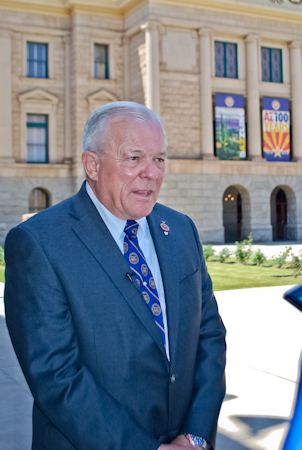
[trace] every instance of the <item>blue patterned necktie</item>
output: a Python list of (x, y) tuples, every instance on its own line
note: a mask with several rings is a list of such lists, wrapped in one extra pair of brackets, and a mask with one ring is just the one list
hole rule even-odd
[(124, 230), (125, 234), (124, 243), (124, 255), (131, 268), (135, 273), (135, 277), (144, 299), (152, 313), (155, 321), (161, 332), (164, 344), (166, 344), (165, 332), (161, 307), (157, 290), (153, 276), (140, 247), (137, 238), (138, 226), (139, 226), (137, 222), (133, 220), (128, 220)]

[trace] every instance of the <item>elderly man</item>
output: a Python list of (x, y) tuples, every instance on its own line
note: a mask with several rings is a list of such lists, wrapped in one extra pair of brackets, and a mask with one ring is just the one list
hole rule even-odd
[(180, 450), (191, 446), (214, 447), (218, 416), (225, 391), (224, 375), (225, 361), (225, 330), (219, 315), (195, 226), (188, 217), (156, 203), (165, 172), (166, 140), (160, 117), (144, 106), (128, 102), (115, 102), (96, 110), (88, 119), (83, 136), (83, 163), (87, 179), (77, 195), (41, 213), (10, 231), (6, 241), (6, 282), (5, 299), (7, 324), (17, 356), (34, 398), (33, 413), (33, 450), (49, 449), (54, 450)]

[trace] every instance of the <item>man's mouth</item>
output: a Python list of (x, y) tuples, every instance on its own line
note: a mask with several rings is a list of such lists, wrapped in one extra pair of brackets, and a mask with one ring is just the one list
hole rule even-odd
[(152, 194), (152, 190), (137, 190), (139, 191), (134, 191), (134, 194), (144, 197), (148, 197)]

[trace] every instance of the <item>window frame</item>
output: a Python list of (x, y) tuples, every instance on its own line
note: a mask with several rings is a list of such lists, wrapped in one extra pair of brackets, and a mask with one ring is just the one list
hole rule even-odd
[[(29, 82), (37, 83), (38, 81), (46, 83), (51, 83), (54, 78), (54, 38), (50, 36), (40, 34), (40, 35), (23, 34), (23, 59), (22, 78)], [(27, 77), (27, 42), (32, 43), (43, 44), (47, 44), (48, 48), (47, 68), (48, 74), (48, 78)]]
[[(283, 71), (284, 73), (283, 62), (283, 50), (282, 48), (273, 46), (269, 47), (267, 45), (261, 44), (260, 47), (260, 63), (261, 79), (260, 77), (261, 82), (268, 83), (284, 84), (284, 76)], [(280, 59), (281, 77), (281, 81), (273, 81), (272, 78), (272, 72), (271, 55), (271, 51), (274, 50), (279, 50), (280, 54)], [(269, 81), (265, 80), (263, 80), (262, 63), (262, 48), (267, 49), (269, 50), (270, 60), (269, 69), (270, 67), (270, 79)]]
[[(39, 114), (27, 113), (26, 116), (26, 135), (27, 133), (28, 128), (41, 128), (46, 129), (46, 135), (45, 150), (46, 156), (45, 161), (29, 161), (28, 158), (28, 142), (26, 139), (27, 153), (27, 158), (26, 160), (27, 164), (48, 164), (49, 162), (49, 118), (48, 114)], [(28, 122), (28, 116), (33, 116), (31, 115), (43, 116), (46, 118), (46, 122), (42, 123)]]
[[(27, 65), (26, 76), (27, 78), (31, 78), (48, 79), (49, 77), (48, 72), (49, 74), (48, 65), (49, 55), (48, 43), (36, 42), (27, 41), (26, 45), (27, 49), (26, 61)], [(45, 65), (45, 70), (46, 76), (44, 77), (40, 77), (32, 75), (29, 75), (29, 69), (28, 64), (30, 60), (29, 59), (29, 45), (36, 45), (34, 46), (42, 45), (46, 47), (46, 59), (45, 61), (33, 60), (31, 61), (38, 63), (38, 62), (46, 64)]]
[[(101, 37), (94, 33), (90, 40), (90, 74), (89, 81), (94, 81), (97, 83), (109, 83), (115, 80), (115, 57), (114, 53), (115, 49), (115, 40)], [(94, 46), (97, 45), (108, 45), (108, 66), (109, 78), (107, 79), (95, 78), (95, 69)]]
[[(109, 56), (109, 45), (107, 44), (94, 43), (94, 78), (98, 80), (109, 80), (110, 78)], [(95, 53), (96, 47), (102, 47), (100, 46), (105, 47), (105, 78), (100, 78), (96, 76), (96, 57)]]
[[(230, 40), (225, 41), (218, 39), (214, 38), (214, 59), (213, 57), (214, 63), (214, 74), (215, 78), (221, 79), (233, 79), (231, 80), (239, 79), (238, 72), (238, 44), (237, 42), (229, 41)], [(226, 74), (226, 45), (230, 45), (229, 44), (235, 45), (236, 51), (236, 77), (227, 77)], [(216, 42), (224, 44), (224, 76), (217, 76), (216, 73)]]
[[(18, 99), (20, 103), (20, 150), (16, 156), (16, 162), (27, 163), (27, 114), (42, 115), (48, 115), (48, 164), (57, 164), (57, 106), (59, 102), (59, 98), (39, 88), (19, 95)], [(44, 165), (46, 163), (40, 163)]]

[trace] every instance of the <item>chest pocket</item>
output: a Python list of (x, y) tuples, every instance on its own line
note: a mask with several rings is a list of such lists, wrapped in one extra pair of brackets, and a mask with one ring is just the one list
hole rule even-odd
[(194, 294), (195, 295), (199, 293), (201, 293), (201, 276), (199, 268), (182, 280), (179, 284), (179, 293), (180, 297), (187, 295), (189, 296)]

